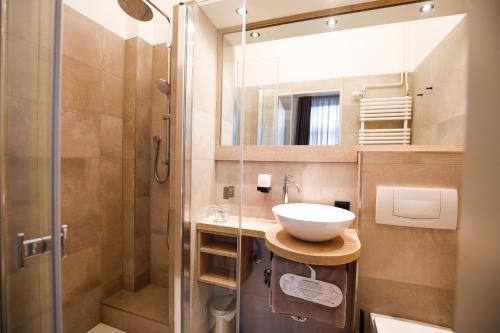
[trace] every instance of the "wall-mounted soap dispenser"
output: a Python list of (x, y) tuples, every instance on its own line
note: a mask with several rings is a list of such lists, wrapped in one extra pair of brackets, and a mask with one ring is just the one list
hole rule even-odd
[(271, 175), (269, 174), (260, 174), (258, 175), (257, 190), (264, 193), (269, 193), (271, 189)]

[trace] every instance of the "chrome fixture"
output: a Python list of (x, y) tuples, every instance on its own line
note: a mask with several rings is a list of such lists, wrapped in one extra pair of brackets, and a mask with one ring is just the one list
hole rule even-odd
[(171, 22), (169, 16), (165, 13), (157, 6), (153, 2), (149, 0), (117, 0), (122, 10), (131, 17), (140, 21), (150, 21), (153, 17), (153, 13), (150, 7), (152, 7), (165, 17), (169, 23)]
[[(165, 178), (160, 178), (158, 170), (158, 164), (160, 161), (160, 149), (162, 138), (160, 135), (154, 135), (153, 140), (155, 147), (155, 168), (154, 177), (157, 182), (161, 184), (165, 183), (169, 179), (170, 163), (170, 111), (170, 95), (171, 89), (170, 85), (171, 79), (171, 60), (172, 46), (167, 44), (168, 54), (168, 59), (167, 69), (168, 67), (167, 79), (159, 79), (156, 81), (156, 85), (159, 90), (168, 97), (168, 108), (167, 112), (162, 119), (167, 121), (166, 132), (167, 143), (166, 144), (166, 160), (162, 162), (166, 167), (167, 169)], [(131, 17), (140, 21), (149, 21), (153, 19), (153, 14), (151, 7), (156, 10), (167, 19), (168, 23), (171, 23), (169, 16), (165, 13), (150, 0), (117, 0), (122, 10)]]
[(167, 122), (166, 127), (166, 139), (167, 141), (165, 147), (166, 151), (165, 152), (166, 159), (162, 162), (166, 167), (166, 174), (164, 178), (160, 178), (158, 168), (158, 164), (160, 161), (160, 149), (162, 138), (160, 135), (155, 135), (153, 139), (155, 146), (155, 168), (154, 177), (156, 181), (160, 184), (164, 183), (168, 180), (170, 171), (170, 148), (171, 118), (170, 109), (171, 87), (171, 61), (172, 45), (167, 46), (168, 52), (168, 62), (167, 67), (168, 71), (167, 76), (168, 79), (161, 79), (161, 78), (156, 81), (156, 85), (160, 92), (161, 92), (167, 96), (167, 113), (162, 116), (162, 119)]
[[(25, 240), (25, 233), (17, 233), (17, 269), (20, 270), (25, 267), (25, 259), (34, 257), (50, 251), (52, 250), (52, 237), (51, 235)], [(67, 238), (67, 225), (62, 225), (60, 234), (61, 250), (61, 255), (64, 256), (65, 241)]]
[(153, 12), (149, 6), (141, 0), (137, 1), (135, 0), (129, 1), (131, 0), (118, 0), (118, 3), (123, 11), (127, 14), (133, 18), (144, 22), (152, 20), (153, 16)]
[(170, 85), (168, 81), (164, 79), (159, 79), (156, 81), (156, 85), (159, 90), (164, 94), (168, 96), (169, 96), (170, 92)]
[[(164, 183), (168, 180), (169, 176), (170, 166), (170, 144), (169, 139), (166, 145), (167, 150), (166, 155), (166, 159), (160, 162), (165, 165), (167, 170), (166, 169), (166, 174), (165, 178), (160, 178), (158, 169), (158, 165), (160, 161), (160, 147), (162, 139), (161, 135), (154, 135), (153, 139), (155, 146), (155, 159), (154, 164), (155, 162), (154, 176), (155, 180), (160, 184)], [(164, 115), (164, 120), (168, 120), (167, 128), (170, 133), (170, 115)]]
[(294, 177), (290, 175), (286, 174), (284, 177), (283, 192), (283, 202), (284, 204), (288, 204), (289, 199), (288, 198), (288, 189), (289, 185), (294, 185), (299, 193), (301, 192), (301, 188), (299, 184), (298, 184), (294, 181)]

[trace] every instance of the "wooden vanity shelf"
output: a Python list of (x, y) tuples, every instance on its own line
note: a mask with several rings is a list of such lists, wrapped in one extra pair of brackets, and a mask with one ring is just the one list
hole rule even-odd
[[(198, 230), (197, 235), (198, 257), (197, 255), (198, 265), (198, 281), (226, 288), (233, 289), (237, 288), (236, 274), (237, 258), (237, 236), (229, 234), (220, 233)], [(252, 237), (242, 236), (241, 253), (241, 281), (242, 283), (247, 279), (251, 272), (252, 268), (252, 248), (253, 242)]]

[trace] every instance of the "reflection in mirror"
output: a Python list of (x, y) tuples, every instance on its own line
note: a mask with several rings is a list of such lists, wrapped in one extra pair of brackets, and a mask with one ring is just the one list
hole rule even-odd
[[(222, 62), (220, 144), (226, 146), (239, 144), (239, 130), (243, 128), (243, 145), (320, 145), (397, 144), (434, 145), (460, 145), (464, 144), (467, 49), (465, 5), (461, 0), (434, 0), (434, 8), (427, 12), (420, 11), (421, 3), (398, 6), (254, 29), (248, 32), (244, 66), (238, 56), (241, 52), (241, 32), (224, 33), (222, 39)], [(238, 123), (238, 92), (236, 85), (242, 74), (244, 68), (244, 125)]]

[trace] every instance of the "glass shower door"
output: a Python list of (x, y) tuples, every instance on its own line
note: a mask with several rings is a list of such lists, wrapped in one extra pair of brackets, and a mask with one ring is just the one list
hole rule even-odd
[[(216, 159), (216, 149), (220, 144), (217, 121), (218, 106), (223, 98), (230, 99), (230, 115), (235, 124), (242, 121), (242, 71), (237, 69), (236, 62), (241, 61), (242, 43), (237, 41), (238, 46), (230, 73), (223, 73), (235, 78), (230, 88), (221, 93), (216, 85), (223, 44), (221, 30), (217, 29), (218, 23), (207, 6), (214, 2), (198, 3), (193, 1), (179, 6), (174, 17), (174, 49), (178, 50), (175, 61), (176, 75), (173, 81), (176, 99), (173, 118), (176, 130), (173, 151), (173, 186), (171, 190), (171, 206), (174, 210), (173, 225), (173, 248), (171, 287), (175, 295), (170, 297), (173, 311), (174, 331), (180, 333), (239, 332), (239, 295), (240, 281), (248, 271), (242, 262), (242, 255), (249, 259), (244, 262), (249, 263), (252, 243), (241, 235), (241, 161), (222, 162)], [(230, 4), (244, 9), (244, 1)], [(238, 150), (241, 145), (233, 147)], [(220, 4), (228, 1), (215, 2)]]
[(54, 0), (41, 1), (35, 0), (1, 0), (0, 81), (1, 90), (0, 109), (0, 188), (1, 200), (0, 205), (1, 305), (1, 332), (60, 332), (57, 290), (54, 286), (58, 283), (58, 260), (55, 255), (60, 253), (60, 231), (57, 225), (57, 143), (57, 112), (58, 102), (57, 73), (58, 43), (54, 37), (60, 29), (60, 1)]

